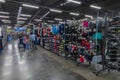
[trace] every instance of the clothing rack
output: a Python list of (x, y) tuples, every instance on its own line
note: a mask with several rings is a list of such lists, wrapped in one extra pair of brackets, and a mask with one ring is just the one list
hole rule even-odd
[(116, 28), (116, 26), (117, 24), (112, 25), (114, 24), (110, 25), (108, 25), (110, 26), (105, 28), (105, 32), (106, 32), (104, 36), (104, 40), (106, 41), (106, 46), (108, 46), (104, 49), (107, 49), (107, 52), (104, 52), (104, 54), (102, 54), (102, 61), (103, 69), (96, 72), (95, 73), (97, 76), (102, 72), (106, 70), (108, 70), (109, 74), (111, 70), (118, 70), (119, 72), (120, 68), (120, 64), (119, 66), (120, 58), (120, 48), (118, 44), (120, 44), (120, 40), (119, 42), (120, 38), (119, 36), (120, 34), (117, 32), (118, 28)]

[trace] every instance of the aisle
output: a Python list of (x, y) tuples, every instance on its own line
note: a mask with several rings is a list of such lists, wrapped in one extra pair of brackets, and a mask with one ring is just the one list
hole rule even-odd
[(79, 75), (68, 70), (60, 66), (64, 66), (63, 65), (53, 59), (54, 58), (49, 57), (45, 54), (44, 54), (42, 50), (35, 51), (30, 53), (28, 53), (22, 50), (19, 51), (18, 47), (17, 46), (17, 42), (13, 42), (13, 43), (7, 45), (7, 46), (4, 50), (2, 55), (0, 55), (0, 80), (86, 80), (84, 79)]

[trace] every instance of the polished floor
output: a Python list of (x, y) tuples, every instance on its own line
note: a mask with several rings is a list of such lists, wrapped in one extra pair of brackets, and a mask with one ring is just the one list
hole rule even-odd
[(16, 41), (14, 42), (13, 42), (7, 45), (3, 51), (2, 55), (1, 53), (0, 56), (0, 80), (87, 80), (85, 79), (81, 76), (76, 73), (73, 72), (68, 69), (67, 69), (63, 67), (60, 66), (64, 66), (63, 65), (55, 60), (51, 57), (50, 57), (45, 54), (44, 55), (44, 51), (39, 49), (40, 50), (32, 51), (28, 52), (21, 49), (20, 51), (18, 48), (18, 46)]

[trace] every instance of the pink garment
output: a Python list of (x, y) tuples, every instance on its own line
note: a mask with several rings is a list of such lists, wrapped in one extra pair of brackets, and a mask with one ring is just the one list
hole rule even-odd
[(84, 21), (83, 24), (84, 27), (88, 27), (89, 26), (89, 22), (88, 21)]
[(28, 41), (27, 37), (25, 36), (23, 39), (23, 43), (26, 44)]

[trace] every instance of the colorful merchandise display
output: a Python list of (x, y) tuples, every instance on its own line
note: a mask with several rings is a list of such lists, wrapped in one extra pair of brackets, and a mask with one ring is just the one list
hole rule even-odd
[[(103, 55), (106, 56), (109, 56), (103, 52), (106, 50), (106, 45), (103, 43), (107, 43), (104, 40), (105, 36), (104, 31), (104, 27), (100, 26), (97, 31), (96, 28), (97, 24), (92, 21), (86, 20), (85, 21), (75, 22), (67, 22), (63, 24), (53, 25), (52, 25), (48, 27), (44, 27), (44, 26), (40, 29), (42, 29), (42, 32), (39, 32), (43, 34), (42, 39), (44, 40), (43, 43), (44, 44), (43, 47), (48, 50), (58, 55), (65, 57), (65, 59), (71, 59), (75, 61), (76, 61), (77, 67), (80, 64), (91, 65), (91, 63), (97, 65), (95, 64), (105, 65), (99, 63), (107, 62), (106, 61), (106, 57), (104, 59)], [(116, 59), (113, 60), (113, 57), (116, 58), (117, 58), (116, 54), (115, 56), (112, 55), (112, 59), (110, 53), (109, 55), (110, 61), (112, 60), (112, 61), (120, 63), (120, 61)], [(114, 39), (112, 39), (108, 38), (112, 41), (108, 41), (108, 42), (117, 41)], [(112, 52), (112, 53), (116, 53), (118, 52)], [(98, 71), (97, 75), (99, 73)], [(117, 32), (119, 32), (118, 30)], [(115, 51), (115, 49), (113, 50)]]

